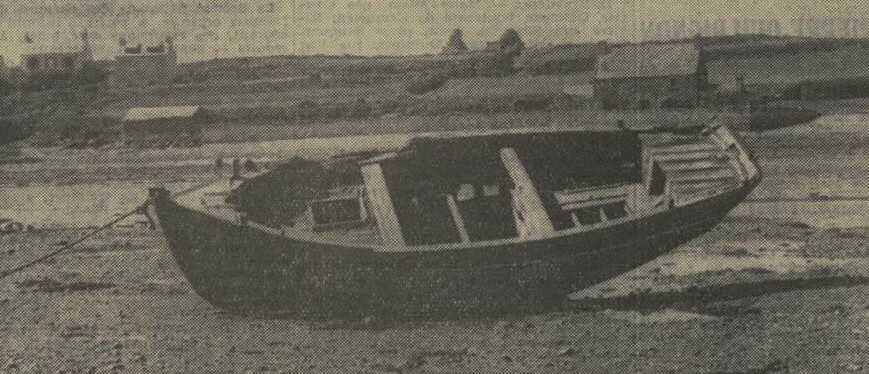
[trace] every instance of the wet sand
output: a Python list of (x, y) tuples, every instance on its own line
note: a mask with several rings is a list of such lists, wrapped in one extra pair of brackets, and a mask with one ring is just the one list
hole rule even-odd
[[(671, 253), (622, 276), (573, 295), (562, 308), (531, 314), (476, 316), (458, 319), (367, 319), (359, 321), (294, 320), (273, 316), (241, 317), (227, 314), (200, 300), (177, 270), (159, 231), (137, 228), (111, 229), (70, 252), (0, 282), (0, 372), (104, 372), (331, 373), (580, 372), (607, 373), (844, 373), (869, 371), (869, 224), (860, 223), (861, 211), (848, 204), (823, 206), (798, 212), (785, 203), (740, 206), (722, 225)], [(846, 128), (836, 127), (836, 118), (824, 118), (828, 122), (749, 136), (748, 141), (766, 170), (766, 178), (754, 197), (804, 197), (816, 192), (828, 195), (859, 195), (869, 187), (864, 180), (869, 143), (853, 141), (868, 133), (849, 119)], [(58, 230), (0, 236), (0, 269), (8, 269), (81, 236), (81, 230)], [(812, 125), (840, 135), (811, 131)]]

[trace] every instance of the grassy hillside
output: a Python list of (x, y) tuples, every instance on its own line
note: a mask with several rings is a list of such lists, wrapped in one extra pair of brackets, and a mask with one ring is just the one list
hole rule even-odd
[(869, 49), (861, 46), (853, 46), (834, 50), (813, 51), (771, 56), (765, 56), (736, 59), (717, 60), (710, 62), (709, 72), (711, 81), (724, 87), (732, 87), (736, 85), (736, 77), (743, 76), (747, 85), (782, 86), (808, 81), (835, 80), (850, 78), (869, 77)]
[[(502, 120), (513, 115), (536, 127), (538, 119), (559, 110), (577, 122), (594, 115), (590, 84), (594, 56), (618, 45), (595, 43), (559, 45), (529, 48), (510, 65), (504, 66), (504, 54), (479, 52), (450, 56), (433, 55), (360, 57), (356, 56), (283, 56), (219, 59), (181, 65), (183, 82), (171, 87), (155, 87), (138, 91), (113, 91), (100, 84), (30, 92), (5, 97), (0, 108), (0, 119), (13, 119), (12, 123), (40, 136), (31, 138), (42, 144), (90, 144), (132, 107), (195, 105), (204, 107), (214, 119), (206, 130), (206, 141), (220, 141), (269, 139), (387, 131), (423, 131), (494, 126), (486, 117)], [(710, 80), (725, 89), (734, 90), (738, 76), (751, 86), (770, 86), (781, 92), (793, 92), (795, 85), (811, 82), (820, 92), (815, 97), (824, 98), (824, 92), (848, 85), (856, 96), (863, 93), (863, 85), (869, 87), (869, 50), (858, 40), (824, 40), (793, 37), (735, 36), (702, 38), (699, 43), (713, 58), (710, 64)], [(441, 120), (460, 115), (471, 119), (455, 124)], [(438, 82), (423, 90), (408, 90), (421, 82)]]
[(302, 56), (279, 56), (218, 59), (182, 65), (182, 75), (191, 82), (208, 82), (222, 80), (250, 80), (300, 76), (315, 73), (326, 75), (377, 77), (379, 79), (389, 79), (415, 73), (428, 73), (434, 71), (445, 71), (475, 64), (481, 60), (500, 56), (498, 52), (477, 52), (459, 55), (376, 56), (372, 57), (352, 56), (328, 56), (324, 55)]
[(442, 87), (425, 95), (429, 98), (481, 98), (507, 96), (549, 96), (564, 95), (567, 89), (577, 85), (588, 84), (592, 78), (592, 73), (576, 74), (565, 74), (534, 76), (527, 74), (522, 73), (506, 77), (478, 77), (456, 80), (451, 80)]
[(378, 85), (338, 86), (319, 85), (308, 87), (297, 87), (275, 86), (267, 84), (250, 87), (243, 87), (239, 85), (220, 85), (190, 88), (186, 87), (176, 88), (171, 87), (145, 92), (104, 92), (96, 104), (108, 113), (135, 107), (146, 107), (180, 105), (196, 105), (216, 109), (244, 107), (271, 106), (285, 107), (294, 105), (306, 100), (321, 102), (351, 102), (358, 99), (377, 100), (405, 95), (403, 83), (391, 83)]

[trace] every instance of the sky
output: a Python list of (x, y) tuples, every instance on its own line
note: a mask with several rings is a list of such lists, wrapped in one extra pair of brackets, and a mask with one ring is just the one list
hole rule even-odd
[(839, 37), (869, 37), (869, 1), (837, 0), (832, 5), (816, 0), (495, 0), (80, 0), (0, 0), (0, 53), (9, 65), (16, 65), (24, 48), (23, 38), (26, 33), (37, 43), (44, 45), (78, 44), (77, 36), (87, 28), (97, 59), (111, 58), (118, 51), (118, 40), (122, 37), (132, 43), (154, 44), (171, 34), (176, 41), (180, 61), (191, 61), (222, 57), (298, 54), (401, 55), (439, 52), (453, 28), (461, 28), (469, 47), (481, 47), (487, 40), (497, 40), (506, 28), (516, 28), (529, 46), (576, 42), (657, 40), (696, 35), (725, 35), (743, 33)]

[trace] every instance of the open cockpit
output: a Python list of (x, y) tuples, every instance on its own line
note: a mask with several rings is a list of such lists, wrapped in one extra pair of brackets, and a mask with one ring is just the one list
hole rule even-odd
[(208, 212), (226, 210), (241, 223), (259, 225), (284, 235), (331, 243), (390, 248), (453, 245), (553, 236), (569, 230), (590, 230), (671, 209), (744, 185), (759, 173), (748, 154), (724, 126), (689, 135), (624, 132), (513, 132), (480, 135), (416, 138), (403, 148), (390, 152), (374, 152), (336, 157), (322, 162), (294, 159), (262, 175), (247, 180), (225, 194), (225, 203), (201, 208)]

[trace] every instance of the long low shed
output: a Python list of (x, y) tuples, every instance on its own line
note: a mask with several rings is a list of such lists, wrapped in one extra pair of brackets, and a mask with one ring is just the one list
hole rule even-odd
[(197, 141), (201, 140), (202, 126), (205, 120), (205, 114), (199, 106), (174, 106), (170, 107), (132, 108), (128, 110), (121, 122), (122, 131), (126, 142), (144, 142), (167, 141), (171, 142), (184, 141)]

